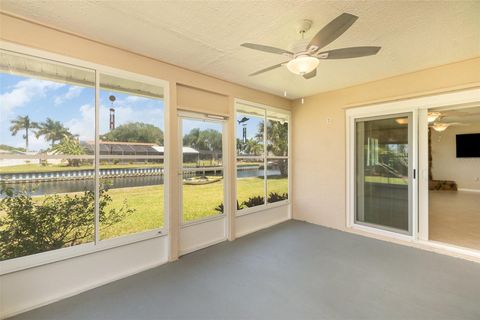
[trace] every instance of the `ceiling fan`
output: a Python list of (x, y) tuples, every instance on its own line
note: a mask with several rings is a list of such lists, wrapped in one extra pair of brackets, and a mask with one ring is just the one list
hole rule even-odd
[(444, 131), (451, 126), (464, 126), (469, 125), (461, 122), (442, 122), (442, 119), (446, 116), (440, 112), (428, 112), (428, 116), (427, 117), (429, 125), (429, 127), (434, 129), (434, 130), (438, 132), (442, 132)]
[[(351, 27), (358, 17), (348, 13), (343, 13), (329, 23), (317, 33), (309, 43), (305, 46), (303, 42), (291, 51), (260, 44), (244, 43), (240, 46), (269, 53), (284, 55), (290, 58), (289, 60), (269, 67), (250, 74), (249, 76), (254, 76), (280, 67), (284, 65), (293, 73), (301, 75), (307, 79), (315, 77), (318, 64), (321, 59), (346, 59), (374, 55), (378, 53), (381, 47), (371, 46), (352, 47), (322, 51), (320, 50), (335, 40)], [(312, 22), (309, 20), (303, 20), (299, 28), (299, 32), (303, 35), (310, 29)]]

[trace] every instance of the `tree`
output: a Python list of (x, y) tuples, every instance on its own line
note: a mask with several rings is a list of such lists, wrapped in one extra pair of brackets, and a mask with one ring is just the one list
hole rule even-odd
[(249, 155), (261, 155), (263, 151), (264, 147), (257, 139), (251, 138), (252, 139), (248, 139), (246, 143), (245, 150)]
[(201, 130), (197, 128), (193, 128), (188, 134), (184, 136), (183, 141), (184, 145), (191, 147), (197, 150), (202, 154), (209, 153), (212, 155), (211, 159), (212, 163), (216, 158), (217, 153), (221, 153), (222, 149), (222, 135), (219, 131), (212, 129)]
[(101, 138), (103, 141), (122, 142), (131, 142), (154, 143), (159, 145), (163, 145), (164, 139), (163, 131), (159, 128), (151, 124), (144, 123), (140, 122), (134, 122), (121, 125), (106, 134), (102, 135)]
[[(268, 120), (267, 129), (267, 152), (272, 155), (277, 156), (288, 156), (288, 123), (286, 122), (283, 123), (279, 121), (273, 120)], [(258, 132), (256, 136), (258, 138), (263, 138), (264, 126), (264, 122), (260, 122)]]
[(34, 122), (30, 120), (29, 116), (18, 116), (17, 118), (11, 121), (11, 125), (10, 130), (13, 136), (14, 136), (21, 130), (25, 130), (25, 134), (23, 135), (23, 139), (25, 139), (26, 151), (28, 151), (29, 143), (29, 130), (31, 129), (35, 129), (39, 127), (38, 123)]
[[(77, 139), (70, 135), (64, 135), (61, 141), (57, 145), (53, 146), (52, 150), (57, 154), (72, 155), (83, 155), (85, 152), (84, 148), (82, 147)], [(80, 165), (81, 159), (71, 159), (67, 159), (68, 166), (74, 166), (76, 167)]]
[[(268, 154), (276, 156), (288, 156), (288, 123), (286, 122), (283, 123), (279, 121), (273, 120), (268, 120), (267, 129), (266, 127), (267, 135), (267, 150)], [(283, 177), (288, 174), (288, 166), (286, 160), (279, 160), (278, 163), (279, 169)], [(264, 127), (264, 122), (259, 124), (258, 134), (256, 135), (257, 139), (263, 139)]]
[(36, 132), (36, 137), (44, 136), (47, 141), (51, 141), (51, 146), (53, 147), (56, 141), (60, 140), (67, 135), (72, 136), (68, 129), (64, 127), (60, 121), (55, 121), (48, 117), (45, 122), (40, 123)]
[(220, 152), (222, 149), (222, 135), (219, 131), (212, 129), (201, 130), (197, 128), (193, 128), (188, 134), (184, 136), (183, 141), (184, 145), (191, 147), (197, 150), (210, 151)]
[[(15, 192), (3, 184), (0, 191), (7, 196), (0, 201), (0, 242), (0, 260), (4, 260), (72, 246), (93, 240), (95, 215), (94, 216), (95, 200), (95, 195), (93, 191), (86, 191), (82, 194), (66, 195), (46, 195), (42, 201), (34, 200), (26, 191)], [(106, 190), (102, 188), (99, 195), (100, 226), (105, 229), (121, 221), (128, 215), (133, 213), (135, 209), (129, 209), (125, 202), (122, 207), (117, 209), (106, 209), (112, 200)]]

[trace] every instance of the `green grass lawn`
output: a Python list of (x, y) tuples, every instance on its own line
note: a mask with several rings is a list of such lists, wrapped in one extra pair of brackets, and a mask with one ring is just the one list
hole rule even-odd
[[(121, 222), (115, 225), (101, 231), (101, 237), (104, 239), (126, 234), (134, 233), (156, 228), (163, 226), (163, 209), (164, 205), (163, 192), (163, 185), (151, 186), (130, 188), (112, 189), (108, 191), (112, 198), (111, 208), (118, 208), (122, 206), (125, 199), (128, 206), (136, 211)], [(183, 185), (183, 219), (187, 222), (219, 214), (220, 213), (214, 209), (223, 202), (223, 181), (202, 185)], [(263, 195), (264, 184), (263, 179), (255, 178), (243, 178), (238, 180), (237, 185), (237, 191), (239, 202), (242, 202), (252, 196)], [(288, 181), (285, 177), (284, 179), (273, 179), (268, 182), (269, 192), (284, 193), (288, 192)]]
[(365, 182), (379, 183), (388, 184), (407, 185), (408, 184), (408, 180), (400, 178), (392, 177), (371, 176), (365, 176)]
[[(132, 214), (128, 215), (124, 220), (112, 226), (105, 228), (100, 225), (100, 235), (101, 239), (106, 239), (118, 236), (130, 234), (158, 228), (162, 227), (164, 223), (164, 196), (163, 198), (164, 185), (135, 187), (111, 189), (107, 192), (111, 196), (112, 201), (107, 207), (107, 209), (119, 209), (126, 203), (128, 207), (135, 210)], [(183, 221), (186, 222), (220, 214), (220, 212), (215, 210), (223, 201), (223, 180), (213, 183), (201, 185), (183, 185)], [(240, 203), (252, 196), (263, 196), (264, 185), (263, 180), (252, 176), (252, 178), (242, 178), (237, 180), (237, 189), (238, 199)], [(286, 178), (268, 180), (268, 192), (275, 192), (280, 194), (288, 192), (288, 178)], [(34, 197), (36, 203), (43, 201), (43, 196)]]

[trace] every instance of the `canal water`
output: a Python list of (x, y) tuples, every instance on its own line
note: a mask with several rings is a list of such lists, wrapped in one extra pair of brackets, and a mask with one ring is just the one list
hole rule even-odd
[[(23, 190), (33, 196), (59, 193), (80, 192), (88, 190), (94, 190), (94, 179), (87, 179), (79, 180), (74, 180), (48, 181), (43, 182), (27, 183), (12, 183), (7, 186), (17, 190)], [(164, 175), (146, 175), (144, 176), (137, 176), (106, 178), (109, 184), (109, 189), (132, 187), (160, 185), (164, 183)], [(239, 178), (256, 177), (263, 177), (264, 173), (264, 169), (253, 168), (255, 169), (245, 169), (236, 171)], [(268, 170), (266, 175), (280, 175), (280, 170)], [(0, 199), (6, 196), (0, 193)], [(214, 175), (213, 173), (208, 173), (209, 176)], [(221, 173), (217, 172), (218, 177)]]

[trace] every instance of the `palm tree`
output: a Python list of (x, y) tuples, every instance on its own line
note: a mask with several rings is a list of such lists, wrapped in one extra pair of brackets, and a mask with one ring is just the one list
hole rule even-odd
[(25, 139), (26, 147), (26, 151), (28, 151), (29, 143), (29, 130), (31, 129), (35, 129), (39, 127), (38, 123), (34, 122), (30, 120), (29, 116), (18, 116), (17, 118), (11, 121), (11, 125), (10, 130), (13, 136), (14, 136), (21, 130), (25, 130), (25, 134), (23, 135), (23, 139)]
[[(283, 123), (279, 121), (273, 120), (268, 120), (267, 129), (267, 152), (272, 155), (277, 156), (288, 156), (288, 123), (286, 122)], [(257, 139), (263, 139), (264, 126), (264, 122), (261, 122), (258, 127)]]
[(263, 151), (263, 144), (262, 144), (257, 140), (253, 138), (246, 141), (245, 151), (249, 154), (252, 155), (260, 155)]
[(35, 134), (37, 138), (43, 135), (47, 141), (51, 141), (52, 148), (56, 141), (60, 141), (65, 136), (69, 136), (72, 134), (63, 125), (60, 121), (55, 121), (48, 117), (45, 122), (43, 122), (39, 125), (38, 129)]

